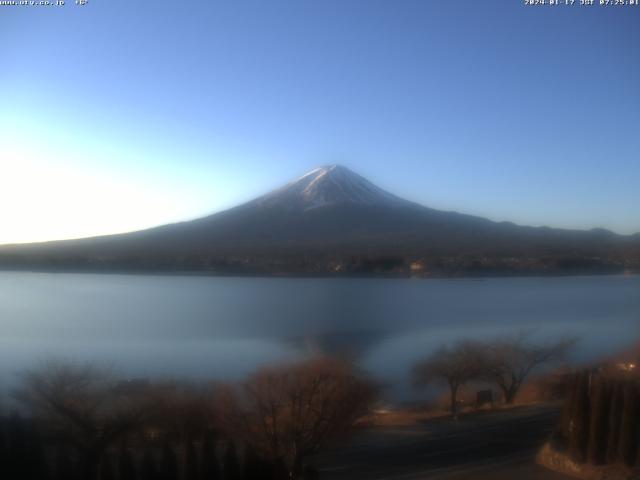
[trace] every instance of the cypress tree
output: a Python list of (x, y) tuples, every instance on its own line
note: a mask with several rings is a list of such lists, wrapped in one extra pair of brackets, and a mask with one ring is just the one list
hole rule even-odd
[(7, 441), (6, 452), (8, 456), (5, 466), (3, 465), (7, 474), (7, 478), (25, 480), (47, 480), (49, 476), (43, 445), (40, 437), (33, 422), (25, 421), (18, 413), (13, 413), (9, 419), (7, 431)]
[(73, 460), (69, 448), (60, 445), (56, 450), (53, 479), (58, 480), (65, 480), (72, 479), (76, 477)]
[(161, 467), (160, 478), (163, 480), (179, 480), (178, 463), (176, 453), (168, 441), (163, 444), (162, 450)]
[(18, 413), (12, 413), (9, 419), (8, 426), (8, 452), (9, 456), (7, 464), (8, 478), (15, 479), (23, 478), (24, 474), (25, 466), (28, 462), (26, 433), (23, 420)]
[(289, 480), (289, 473), (284, 461), (281, 459), (275, 462), (274, 462), (272, 466), (273, 470), (273, 478), (276, 480)]
[(590, 376), (589, 372), (585, 371), (580, 374), (577, 381), (576, 388), (575, 401), (573, 407), (573, 413), (571, 417), (569, 444), (569, 455), (575, 462), (584, 463), (586, 459), (587, 448), (588, 444), (589, 416), (589, 384)]
[(9, 458), (8, 443), (6, 428), (6, 420), (4, 417), (0, 417), (0, 471), (6, 472), (7, 470)]
[(99, 480), (115, 480), (112, 464), (111, 458), (109, 454), (105, 454), (102, 459), (100, 464), (99, 471)]
[(605, 463), (606, 459), (607, 424), (607, 416), (609, 411), (610, 391), (609, 385), (602, 375), (598, 375), (593, 382), (591, 392), (591, 401), (590, 418), (589, 439), (587, 457), (588, 462), (595, 465), (600, 465)]
[(223, 480), (241, 480), (240, 466), (235, 445), (232, 440), (227, 443), (224, 457), (223, 472)]
[(271, 477), (268, 466), (258, 455), (253, 448), (247, 447), (245, 450), (244, 460), (243, 479), (246, 480), (255, 480), (270, 479)]
[(576, 400), (577, 386), (580, 374), (576, 372), (570, 377), (567, 395), (562, 409), (560, 427), (561, 433), (561, 437), (568, 442), (571, 435), (572, 427), (572, 418), (575, 406)]
[(608, 435), (606, 459), (606, 464), (612, 464), (618, 461), (618, 447), (620, 435), (622, 418), (622, 412), (624, 399), (623, 390), (623, 382), (619, 379), (615, 379), (612, 388), (609, 414), (608, 419)]
[(123, 447), (120, 452), (118, 463), (119, 480), (137, 480), (137, 470), (132, 456), (130, 452), (127, 448)]
[(28, 443), (26, 453), (29, 460), (25, 467), (25, 471), (22, 477), (25, 480), (49, 480), (49, 475), (48, 468), (45, 456), (44, 446), (42, 440), (35, 427), (32, 423), (29, 427), (28, 436)]
[(192, 440), (187, 441), (185, 456), (185, 480), (198, 480), (198, 463), (197, 452)]
[(147, 448), (143, 454), (141, 468), (141, 480), (158, 480), (158, 473), (155, 458), (151, 449)]
[[(636, 443), (638, 446), (638, 448), (636, 452), (635, 463), (636, 469), (640, 469), (640, 428), (639, 426), (636, 430)], [(637, 401), (640, 401), (639, 397)]]
[(315, 466), (311, 465), (305, 465), (303, 469), (303, 473), (302, 476), (304, 480), (318, 480), (319, 478), (319, 474), (318, 470)]
[(206, 432), (203, 439), (203, 443), (201, 449), (200, 462), (200, 476), (201, 480), (219, 480), (221, 476), (215, 444), (215, 435), (211, 432)]
[(634, 384), (630, 382), (626, 382), (624, 396), (624, 400), (618, 452), (620, 460), (629, 466), (634, 466), (637, 447), (638, 409), (638, 399), (637, 390)]

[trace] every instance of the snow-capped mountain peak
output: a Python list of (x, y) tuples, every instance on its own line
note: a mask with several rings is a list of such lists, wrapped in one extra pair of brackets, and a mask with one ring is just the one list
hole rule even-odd
[(259, 198), (255, 202), (261, 206), (281, 206), (288, 209), (305, 210), (340, 204), (352, 204), (368, 206), (393, 206), (409, 202), (385, 191), (344, 166), (334, 164), (317, 168), (312, 170), (281, 188)]

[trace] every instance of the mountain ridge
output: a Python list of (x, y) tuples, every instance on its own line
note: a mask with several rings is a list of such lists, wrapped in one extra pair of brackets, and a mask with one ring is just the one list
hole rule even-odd
[(508, 222), (495, 222), (482, 217), (433, 209), (401, 198), (384, 190), (358, 174), (341, 165), (326, 165), (312, 170), (281, 187), (238, 206), (197, 219), (128, 233), (82, 239), (22, 245), (0, 246), (0, 268), (64, 268), (207, 271), (212, 273), (311, 274), (353, 273), (384, 270), (404, 274), (463, 274), (470, 271), (525, 273), (583, 270), (622, 271), (640, 269), (640, 236), (624, 236), (604, 229), (576, 230), (521, 226)]

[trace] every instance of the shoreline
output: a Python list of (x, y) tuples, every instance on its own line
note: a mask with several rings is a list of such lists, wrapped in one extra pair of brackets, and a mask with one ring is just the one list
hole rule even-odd
[(287, 279), (358, 279), (415, 280), (482, 280), (508, 278), (512, 279), (523, 278), (539, 278), (543, 279), (556, 278), (612, 277), (621, 277), (630, 278), (640, 276), (640, 271), (543, 271), (483, 274), (456, 273), (428, 274), (384, 273), (345, 273), (309, 272), (224, 272), (205, 270), (196, 270), (114, 269), (44, 268), (13, 268), (0, 266), (0, 273), (27, 273), (60, 274), (121, 275), (144, 276), (214, 277), (223, 278), (264, 278)]

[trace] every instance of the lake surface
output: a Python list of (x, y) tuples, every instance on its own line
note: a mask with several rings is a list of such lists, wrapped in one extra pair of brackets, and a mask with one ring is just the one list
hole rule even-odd
[(411, 365), (443, 344), (459, 338), (482, 338), (531, 329), (539, 338), (575, 334), (581, 338), (572, 355), (573, 361), (583, 361), (612, 353), (640, 339), (640, 277), (607, 276), (593, 277), (466, 279), (304, 279), (30, 273), (0, 272), (0, 387), (10, 385), (20, 372), (50, 357), (96, 361), (114, 367), (128, 377), (185, 376), (192, 378), (232, 379), (242, 377), (263, 363), (295, 357), (310, 351), (350, 351), (358, 357), (361, 366), (389, 384), (388, 397), (399, 399), (412, 395), (407, 380)]

